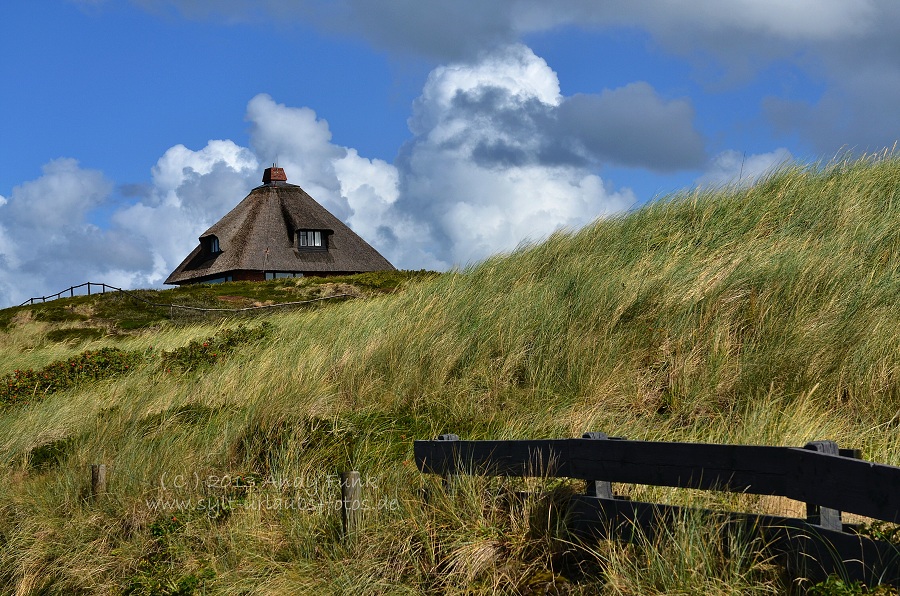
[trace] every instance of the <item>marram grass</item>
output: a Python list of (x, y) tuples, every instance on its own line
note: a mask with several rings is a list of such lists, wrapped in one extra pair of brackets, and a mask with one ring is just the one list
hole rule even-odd
[[(784, 593), (789, 580), (752, 544), (716, 544), (712, 522), (688, 518), (654, 543), (577, 545), (568, 538), (554, 498), (581, 488), (552, 478), (523, 481), (465, 477), (450, 495), (412, 464), (412, 440), (451, 431), (465, 438), (562, 438), (595, 429), (630, 438), (791, 445), (829, 438), (863, 450), (867, 459), (900, 466), (900, 161), (890, 156), (809, 167), (788, 166), (752, 187), (687, 192), (489, 260), (468, 269), (414, 282), (395, 294), (365, 298), (306, 312), (272, 313), (270, 335), (201, 370), (171, 375), (150, 363), (125, 376), (58, 392), (37, 403), (0, 410), (0, 450), (6, 463), (0, 494), (0, 592), (24, 594), (281, 594), (558, 593), (563, 594)], [(58, 326), (21, 313), (0, 337), (0, 375), (22, 367), (37, 368), (87, 349), (172, 350), (238, 325), (238, 321), (171, 326), (74, 345), (41, 339)], [(787, 500), (641, 487), (618, 487), (636, 498), (798, 514), (797, 504)], [(336, 474), (349, 468), (361, 471), (368, 507), (354, 536), (342, 539)], [(91, 463), (108, 465), (108, 493), (95, 501), (88, 498)], [(525, 489), (545, 497), (517, 497)]]

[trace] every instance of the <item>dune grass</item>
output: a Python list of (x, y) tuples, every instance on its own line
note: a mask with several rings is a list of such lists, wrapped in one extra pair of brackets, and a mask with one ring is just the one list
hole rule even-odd
[[(579, 545), (568, 538), (559, 505), (578, 485), (556, 480), (463, 479), (452, 495), (412, 465), (412, 440), (452, 432), (469, 439), (563, 438), (594, 430), (635, 439), (794, 445), (825, 438), (862, 449), (867, 459), (900, 466), (900, 160), (889, 156), (807, 167), (789, 166), (751, 188), (687, 192), (486, 261), (474, 267), (408, 283), (402, 290), (305, 312), (272, 313), (270, 334), (201, 370), (167, 372), (150, 359), (135, 372), (47, 396), (42, 402), (0, 410), (0, 451), (6, 463), (0, 488), (0, 592), (21, 594), (544, 593), (576, 594), (785, 593), (791, 581), (752, 544), (721, 545), (705, 520), (688, 519), (654, 543)], [(0, 337), (0, 372), (52, 362), (91, 347), (172, 350), (239, 324), (237, 320), (159, 326), (136, 334), (66, 343), (42, 339), (50, 329), (35, 309), (18, 313)], [(797, 504), (787, 500), (641, 487), (619, 487), (635, 498), (798, 514)], [(354, 537), (341, 538), (336, 474), (349, 468), (361, 471), (368, 507)], [(109, 465), (109, 493), (94, 502), (88, 496), (90, 463)]]

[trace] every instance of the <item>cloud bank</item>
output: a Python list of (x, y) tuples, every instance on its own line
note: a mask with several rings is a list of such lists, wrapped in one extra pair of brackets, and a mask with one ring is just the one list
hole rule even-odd
[[(332, 31), (365, 38), (382, 48), (431, 56), (443, 61), (470, 57), (480, 51), (517, 41), (522, 35), (568, 25), (587, 27), (640, 27), (648, 30), (668, 45), (685, 51), (702, 46), (721, 47), (720, 40), (729, 40), (733, 59), (749, 49), (756, 55), (785, 52), (783, 47), (752, 47), (753, 41), (763, 37), (778, 43), (821, 42), (858, 38), (876, 31), (887, 36), (892, 29), (883, 18), (895, 12), (891, 0), (860, 0), (850, 3), (840, 0), (797, 0), (788, 3), (777, 0), (699, 0), (689, 3), (666, 0), (636, 0), (605, 2), (590, 0), (560, 0), (551, 4), (537, 0), (460, 0), (450, 3), (434, 3), (392, 0), (375, 3), (365, 0), (133, 0), (150, 11), (176, 10), (190, 18), (222, 18), (232, 21), (275, 20), (282, 22), (308, 22)], [(96, 4), (99, 0), (79, 0), (85, 4)]]
[[(695, 75), (714, 89), (745, 83), (773, 64), (788, 64), (825, 87), (817, 99), (772, 96), (764, 101), (764, 113), (775, 130), (786, 135), (799, 134), (818, 154), (832, 154), (844, 146), (864, 151), (893, 145), (900, 127), (900, 116), (894, 108), (900, 99), (900, 38), (895, 34), (900, 21), (900, 4), (893, 0), (698, 0), (688, 3), (671, 0), (627, 0), (600, 2), (593, 0), (561, 0), (551, 3), (535, 0), (462, 0), (440, 3), (391, 0), (375, 3), (365, 0), (132, 0), (150, 11), (175, 11), (192, 18), (217, 18), (231, 21), (276, 20), (284, 24), (303, 23), (337, 34), (366, 40), (373, 46), (396, 54), (422, 56), (438, 62), (457, 61), (525, 39), (529, 35), (564, 27), (603, 30), (623, 28), (647, 31), (657, 46), (694, 64)], [(93, 4), (99, 0), (76, 0)]]

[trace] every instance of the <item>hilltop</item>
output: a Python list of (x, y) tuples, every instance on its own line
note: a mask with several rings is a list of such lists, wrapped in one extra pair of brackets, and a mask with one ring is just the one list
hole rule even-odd
[[(259, 593), (553, 593), (784, 593), (780, 571), (749, 549), (726, 559), (712, 529), (688, 525), (663, 543), (626, 548), (612, 543), (579, 549), (536, 503), (516, 507), (503, 497), (523, 486), (502, 480), (469, 479), (455, 495), (424, 501), (423, 490), (435, 495), (440, 480), (423, 477), (410, 463), (413, 440), (450, 432), (473, 439), (572, 437), (590, 429), (638, 439), (793, 445), (827, 437), (885, 464), (900, 465), (900, 160), (888, 157), (780, 170), (752, 187), (692, 191), (664, 198), (637, 211), (498, 256), (459, 272), (412, 276), (383, 293), (359, 280), (324, 280), (356, 287), (361, 298), (245, 318), (182, 319), (76, 298), (0, 311), (0, 375), (75, 361), (84, 353), (111, 347), (137, 359), (128, 369), (109, 366), (97, 378), (74, 375), (64, 388), (5, 405), (0, 414), (0, 450), (6, 463), (0, 493), (0, 585), (5, 592), (146, 594)], [(341, 540), (335, 474), (359, 469), (373, 503), (355, 540)], [(222, 296), (259, 303), (299, 287), (273, 283), (257, 286), (224, 284), (191, 301), (222, 305)], [(796, 502), (749, 496), (693, 495), (692, 499), (777, 512), (799, 512)], [(109, 465), (109, 493), (96, 502), (87, 497), (90, 463)], [(634, 498), (679, 502), (675, 490), (629, 487)], [(556, 491), (573, 489), (558, 481), (534, 480), (527, 487)], [(49, 334), (76, 327), (101, 330), (93, 333)]]

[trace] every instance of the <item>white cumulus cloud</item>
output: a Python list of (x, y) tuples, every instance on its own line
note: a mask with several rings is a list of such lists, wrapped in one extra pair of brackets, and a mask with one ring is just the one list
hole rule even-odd
[(516, 45), (474, 62), (441, 67), (431, 73), (421, 96), (416, 100), (409, 126), (415, 135), (398, 161), (401, 177), (401, 208), (415, 219), (429, 224), (428, 251), (447, 263), (462, 264), (481, 259), (496, 251), (510, 250), (526, 239), (539, 239), (561, 228), (577, 228), (605, 214), (625, 209), (637, 200), (628, 190), (614, 192), (582, 162), (567, 163), (549, 155), (546, 147), (565, 142), (553, 123), (557, 107), (565, 100), (560, 95), (558, 78), (546, 63), (524, 46)]
[(236, 171), (255, 170), (259, 165), (253, 153), (229, 140), (212, 140), (200, 151), (193, 151), (180, 144), (169, 148), (152, 169), (153, 181), (157, 190), (164, 193), (175, 191), (193, 176), (209, 175), (216, 167), (222, 164)]

